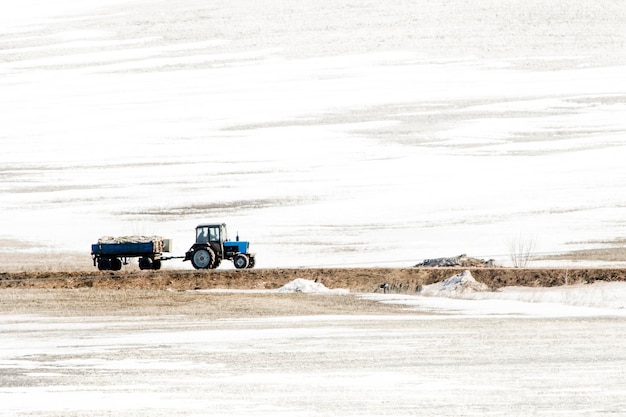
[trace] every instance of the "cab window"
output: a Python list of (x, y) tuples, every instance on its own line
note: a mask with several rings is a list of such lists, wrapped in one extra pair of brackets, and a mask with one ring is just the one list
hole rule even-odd
[(210, 228), (209, 229), (209, 241), (213, 242), (221, 240), (219, 238), (219, 227), (212, 227)]

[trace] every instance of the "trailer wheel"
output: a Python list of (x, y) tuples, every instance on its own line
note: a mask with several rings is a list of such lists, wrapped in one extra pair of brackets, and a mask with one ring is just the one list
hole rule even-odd
[(212, 267), (214, 257), (212, 249), (199, 249), (194, 252), (191, 261), (192, 264), (195, 269), (207, 269)]
[(159, 259), (155, 260), (154, 261), (152, 264), (152, 268), (153, 270), (157, 270), (161, 269), (162, 263), (163, 262)]
[(112, 258), (110, 261), (110, 269), (116, 271), (118, 271), (122, 269), (122, 263), (121, 259), (117, 258)]
[(244, 269), (248, 267), (249, 263), (249, 259), (246, 255), (240, 254), (239, 254), (234, 257), (233, 262), (235, 268), (240, 269)]
[(111, 263), (110, 259), (106, 258), (98, 258), (97, 260), (97, 264), (98, 270), (102, 271), (111, 269)]
[(150, 258), (146, 257), (141, 257), (138, 262), (139, 264), (139, 268), (142, 270), (152, 269), (153, 268), (153, 264)]

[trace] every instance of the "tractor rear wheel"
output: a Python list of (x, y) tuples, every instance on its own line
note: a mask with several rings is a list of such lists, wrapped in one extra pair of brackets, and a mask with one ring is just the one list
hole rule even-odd
[(249, 261), (247, 268), (251, 269), (252, 268), (255, 266), (255, 258), (250, 256)]
[(249, 259), (246, 255), (240, 254), (239, 254), (234, 257), (233, 262), (235, 268), (240, 269), (244, 269), (248, 267), (249, 263)]
[(213, 267), (215, 257), (213, 251), (208, 248), (206, 249), (199, 249), (195, 251), (192, 257), (191, 262), (195, 269), (208, 269)]

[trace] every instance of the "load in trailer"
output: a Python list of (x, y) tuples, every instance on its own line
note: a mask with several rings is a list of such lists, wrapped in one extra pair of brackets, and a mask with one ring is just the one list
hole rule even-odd
[(93, 258), (94, 266), (97, 266), (99, 270), (121, 270), (122, 264), (127, 265), (129, 258), (138, 257), (140, 270), (149, 269), (157, 270), (161, 268), (161, 261), (170, 258), (163, 258), (163, 252), (170, 252), (171, 240), (156, 236), (147, 237), (145, 236), (126, 236), (122, 237), (103, 237), (99, 239), (97, 244), (93, 244), (91, 253)]
[(228, 238), (226, 224), (201, 224), (196, 227), (196, 241), (186, 253), (184, 261), (190, 260), (195, 269), (210, 269), (217, 268), (220, 264), (222, 260), (231, 260), (237, 269), (253, 268), (255, 264), (255, 253), (249, 253), (249, 242), (245, 241), (239, 241), (238, 235), (235, 241), (230, 241)]

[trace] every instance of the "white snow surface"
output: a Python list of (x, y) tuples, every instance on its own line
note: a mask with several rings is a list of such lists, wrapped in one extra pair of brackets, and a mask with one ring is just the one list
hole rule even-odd
[[(565, 317), (626, 317), (626, 282), (596, 282), (589, 284), (566, 285), (557, 287), (505, 287), (491, 291), (488, 286), (475, 280), (470, 271), (466, 270), (434, 284), (423, 286), (418, 295), (376, 293), (372, 294), (358, 294), (359, 297), (386, 303), (406, 305), (408, 309), (423, 313), (432, 313), (450, 315), (494, 316)], [(296, 278), (275, 291), (279, 293), (334, 294), (350, 294), (348, 289), (330, 289), (320, 283), (311, 280)], [(208, 292), (228, 292), (232, 290), (218, 290)], [(235, 290), (239, 292), (249, 292), (245, 290)]]
[[(405, 305), (410, 309), (422, 312), (433, 312), (456, 315), (469, 315), (480, 316), (484, 315), (505, 316), (560, 317), (626, 317), (626, 284), (619, 282), (598, 282), (591, 284), (547, 288), (507, 287), (493, 291), (468, 291), (460, 285), (454, 290), (428, 291), (422, 295), (386, 294), (363, 294), (362, 297), (387, 303)], [(440, 284), (433, 284), (436, 288)]]
[(506, 287), (491, 291), (488, 286), (475, 280), (470, 271), (466, 270), (434, 284), (423, 286), (418, 295), (392, 294), (362, 294), (361, 297), (386, 303), (405, 305), (410, 309), (422, 312), (434, 312), (447, 314), (474, 315), (487, 315), (549, 317), (626, 317), (626, 282), (596, 282), (589, 284), (566, 285), (557, 287)]
[(504, 415), (518, 417), (533, 415), (581, 415), (589, 416), (622, 415), (626, 405), (626, 346), (625, 283), (598, 283), (587, 286), (568, 286), (547, 289), (507, 288), (499, 292), (461, 292), (461, 298), (359, 294), (383, 302), (398, 302), (413, 310), (415, 314), (282, 317), (249, 318), (210, 321), (174, 316), (144, 317), (53, 317), (0, 315), (0, 417), (113, 416), (143, 417), (216, 415), (221, 416), (449, 416)]
[[(0, 4), (0, 207), (2, 251), (77, 252), (88, 254), (90, 245), (103, 235), (159, 235), (173, 238), (175, 255), (186, 251), (194, 239), (194, 226), (208, 221), (225, 222), (257, 251), (257, 267), (294, 266), (412, 265), (420, 260), (465, 253), (507, 264), (509, 239), (521, 234), (535, 239), (538, 254), (618, 245), (626, 234), (625, 203), (626, 107), (626, 2), (569, 1), (485, 2), (412, 2), (348, 1), (303, 3), (294, 8), (281, 1), (238, 0), (208, 5), (200, 0), (165, 2), (153, 0), (53, 1), (25, 0)], [(164, 267), (191, 268), (190, 264), (170, 261)]]
[(282, 293), (297, 293), (320, 294), (336, 293), (339, 294), (344, 293), (344, 294), (350, 291), (346, 289), (330, 289), (325, 286), (321, 283), (301, 278), (297, 278), (286, 284), (277, 290), (277, 292)]

